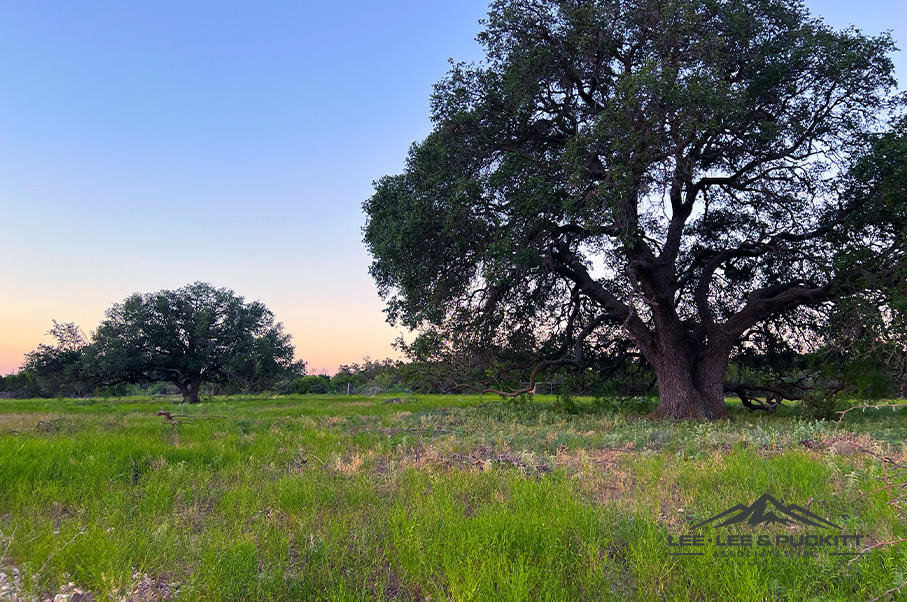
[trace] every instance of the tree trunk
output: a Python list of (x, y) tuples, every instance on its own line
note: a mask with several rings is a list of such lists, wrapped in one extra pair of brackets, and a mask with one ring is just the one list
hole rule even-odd
[(172, 380), (171, 382), (177, 387), (182, 395), (183, 399), (183, 403), (189, 402), (190, 398), (190, 392), (188, 387), (182, 382), (178, 380)]
[(189, 403), (195, 404), (199, 402), (199, 392), (201, 381), (201, 376), (195, 376), (190, 379), (189, 394)]
[(726, 350), (719, 350), (712, 355), (707, 355), (701, 358), (697, 365), (697, 388), (701, 393), (706, 416), (710, 419), (721, 419), (727, 417), (727, 407), (725, 401), (725, 393), (724, 386), (730, 354), (730, 349)]
[(729, 355), (721, 350), (706, 350), (698, 353), (688, 341), (659, 341), (659, 349), (648, 358), (655, 371), (659, 390), (659, 403), (651, 418), (666, 418), (674, 420), (693, 419), (720, 419), (726, 417), (727, 411), (724, 399), (724, 381)]

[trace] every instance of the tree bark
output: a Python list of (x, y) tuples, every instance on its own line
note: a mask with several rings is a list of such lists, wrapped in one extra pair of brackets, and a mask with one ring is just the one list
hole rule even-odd
[(189, 402), (190, 398), (190, 392), (188, 387), (180, 380), (175, 379), (171, 381), (179, 390), (183, 398), (183, 403)]
[(727, 407), (725, 401), (724, 381), (726, 376), (730, 353), (730, 348), (715, 351), (714, 355), (708, 354), (699, 359), (697, 366), (697, 388), (701, 393), (707, 419), (721, 419), (727, 417)]
[(202, 380), (200, 376), (195, 376), (190, 379), (189, 394), (189, 403), (194, 404), (199, 402), (199, 392), (201, 381)]
[(655, 371), (659, 390), (659, 403), (651, 417), (657, 419), (683, 420), (687, 419), (710, 420), (725, 418), (727, 413), (724, 397), (724, 380), (729, 358), (729, 349), (726, 354), (723, 349), (708, 349), (698, 352), (688, 340), (662, 340), (658, 342), (658, 349), (648, 357)]

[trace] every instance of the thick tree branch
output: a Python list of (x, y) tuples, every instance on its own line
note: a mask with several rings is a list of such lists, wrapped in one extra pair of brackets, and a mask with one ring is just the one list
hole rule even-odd
[[(742, 383), (724, 382), (724, 392), (736, 394), (740, 399), (742, 404), (747, 408), (751, 410), (758, 410), (772, 412), (780, 405), (783, 400), (801, 400), (803, 396), (777, 387)], [(749, 396), (750, 392), (761, 392), (770, 394), (768, 399), (764, 402)]]
[(562, 251), (552, 248), (545, 258), (549, 268), (564, 277), (573, 282), (590, 298), (606, 311), (607, 317), (623, 325), (634, 341), (643, 349), (651, 348), (653, 336), (645, 324), (629, 306), (621, 301), (612, 293), (603, 287), (599, 282), (592, 278), (585, 266), (575, 256), (569, 255)]
[(813, 305), (829, 300), (830, 285), (819, 286), (811, 285), (800, 280), (772, 286), (756, 290), (751, 293), (745, 306), (731, 317), (715, 331), (719, 337), (729, 340), (734, 340), (740, 336), (748, 329), (761, 321), (786, 310), (803, 305)]

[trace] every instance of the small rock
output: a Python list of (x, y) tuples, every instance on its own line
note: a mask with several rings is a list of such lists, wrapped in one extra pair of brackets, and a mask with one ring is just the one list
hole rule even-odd
[(170, 599), (171, 593), (169, 585), (162, 579), (154, 580), (146, 574), (141, 577), (128, 599), (128, 602), (153, 602)]

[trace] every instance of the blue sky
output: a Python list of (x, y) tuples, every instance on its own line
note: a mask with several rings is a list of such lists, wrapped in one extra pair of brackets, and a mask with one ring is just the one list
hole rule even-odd
[[(432, 84), (444, 76), (448, 59), (473, 60), (482, 57), (474, 38), (488, 3), (462, 0), (408, 2), (3, 2), (0, 11), (0, 374), (16, 370), (24, 352), (43, 342), (52, 319), (76, 322), (90, 332), (110, 305), (135, 291), (151, 291), (203, 280), (265, 302), (294, 336), (298, 354), (316, 371), (363, 358), (394, 355), (389, 344), (397, 334), (384, 323), (381, 302), (367, 273), (369, 259), (361, 243), (362, 201), (370, 195), (372, 180), (401, 170), (409, 145), (429, 133), (428, 100)], [(806, 5), (836, 28), (854, 24), (870, 34), (890, 28), (902, 47), (906, 42), (907, 9), (903, 3), (870, 1), (857, 4), (811, 1)], [(907, 64), (901, 52), (895, 59), (902, 82)]]

